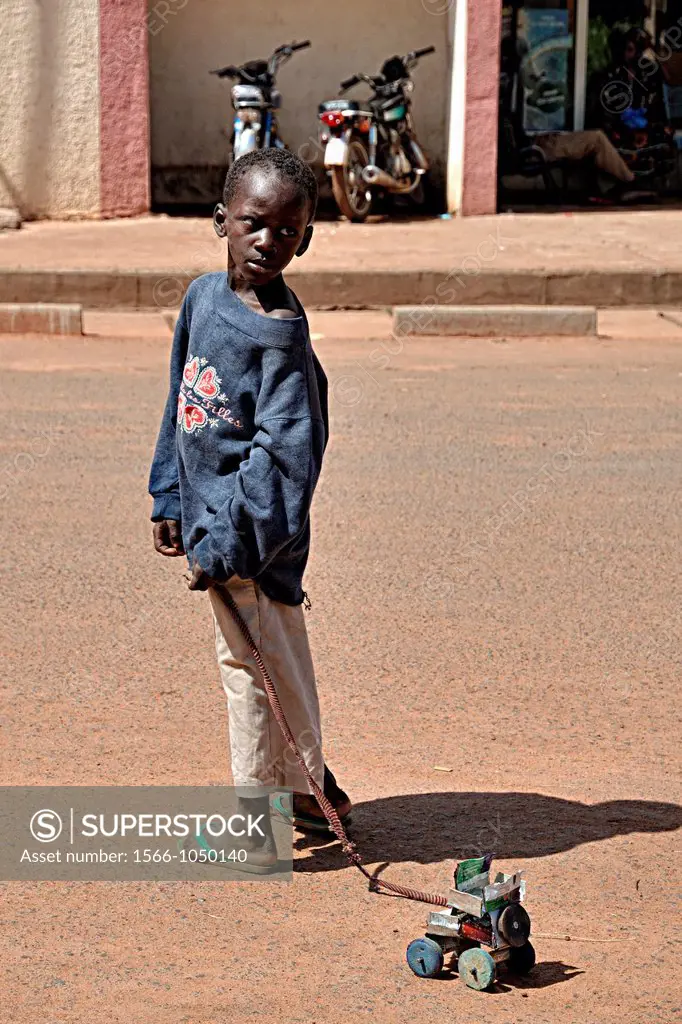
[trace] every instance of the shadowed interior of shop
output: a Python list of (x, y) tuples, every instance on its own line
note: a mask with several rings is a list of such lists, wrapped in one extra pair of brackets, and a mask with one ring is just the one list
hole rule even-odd
[(498, 169), (500, 209), (628, 206), (682, 204), (682, 0), (517, 0), (502, 5)]

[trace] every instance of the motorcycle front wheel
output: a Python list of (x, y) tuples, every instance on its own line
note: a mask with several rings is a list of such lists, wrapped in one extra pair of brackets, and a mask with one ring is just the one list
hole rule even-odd
[(367, 150), (361, 141), (357, 139), (351, 139), (348, 145), (347, 159), (343, 167), (333, 167), (330, 172), (333, 195), (341, 213), (349, 220), (355, 222), (363, 222), (369, 214), (372, 204), (372, 200), (368, 185), (363, 181), (362, 172), (369, 162)]

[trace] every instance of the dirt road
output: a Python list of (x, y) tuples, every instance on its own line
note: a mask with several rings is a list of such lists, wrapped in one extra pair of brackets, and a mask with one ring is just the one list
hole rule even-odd
[[(17, 1024), (224, 1024), (252, 1020), (298, 1024), (470, 1021), (479, 1024), (650, 1024), (681, 1019), (676, 963), (679, 826), (680, 527), (682, 350), (679, 338), (509, 341), (391, 341), (383, 316), (317, 315), (312, 324), (331, 385), (333, 438), (315, 504), (308, 621), (318, 671), (328, 760), (356, 802), (354, 836), (368, 864), (390, 862), (384, 877), (446, 893), (455, 859), (491, 848), (501, 868), (525, 867), (539, 966), (527, 981), (503, 977), (494, 994), (473, 993), (453, 976), (438, 982), (414, 978), (404, 960), (405, 946), (424, 931), (427, 907), (369, 893), (334, 845), (297, 837), (294, 884), (140, 883), (2, 883), (0, 982), (3, 1020)], [(205, 596), (187, 593), (180, 564), (159, 558), (150, 545), (146, 475), (166, 387), (169, 334), (158, 319), (102, 319), (92, 329), (116, 334), (75, 341), (1, 338), (0, 484), (4, 529), (2, 763), (3, 784), (208, 784), (228, 781), (227, 729)]]

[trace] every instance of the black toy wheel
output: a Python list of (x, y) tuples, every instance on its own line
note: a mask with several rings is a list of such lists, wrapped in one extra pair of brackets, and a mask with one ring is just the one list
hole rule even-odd
[(533, 968), (536, 961), (536, 956), (534, 948), (530, 942), (526, 942), (524, 945), (516, 948), (512, 947), (510, 951), (510, 957), (508, 963), (509, 969), (514, 973), (520, 975), (527, 975)]
[(413, 972), (419, 977), (430, 978), (437, 976), (443, 968), (444, 960), (443, 950), (439, 943), (429, 937), (425, 937), (411, 942), (407, 948), (406, 957), (408, 964)]
[(497, 927), (504, 940), (512, 947), (523, 947), (528, 941), (531, 929), (531, 922), (528, 914), (520, 903), (511, 903), (503, 910), (499, 918)]

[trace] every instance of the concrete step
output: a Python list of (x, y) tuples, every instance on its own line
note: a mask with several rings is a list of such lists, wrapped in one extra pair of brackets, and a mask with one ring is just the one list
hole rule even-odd
[(528, 306), (524, 305), (486, 306), (431, 306), (422, 304), (417, 306), (400, 306), (394, 308), (393, 329), (396, 336), (472, 336), (476, 337), (531, 336), (596, 336), (598, 329), (597, 307), (577, 306)]
[(11, 334), (72, 335), (79, 335), (83, 334), (82, 321), (82, 309), (80, 305), (36, 302), (27, 303), (0, 303), (0, 333)]
[[(371, 309), (418, 304), (430, 306), (530, 305), (551, 306), (598, 306), (602, 308), (669, 306), (682, 306), (682, 271), (640, 269), (627, 271), (591, 270), (584, 273), (535, 270), (486, 270), (468, 276), (459, 268), (450, 272), (426, 270), (301, 270), (291, 277), (292, 286), (305, 306), (312, 309)], [(38, 270), (6, 267), (0, 270), (0, 303), (79, 303), (89, 309), (177, 309), (194, 274), (175, 274), (165, 269), (132, 271), (101, 269)]]

